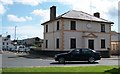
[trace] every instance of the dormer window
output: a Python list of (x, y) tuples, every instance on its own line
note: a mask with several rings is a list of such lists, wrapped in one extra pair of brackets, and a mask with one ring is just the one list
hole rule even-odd
[(101, 24), (101, 32), (105, 32), (105, 24)]

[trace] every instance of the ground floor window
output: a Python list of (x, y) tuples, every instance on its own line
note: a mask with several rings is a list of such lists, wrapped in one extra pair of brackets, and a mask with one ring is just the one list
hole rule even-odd
[(56, 48), (59, 48), (59, 39), (56, 39)]
[(46, 46), (44, 47), (48, 48), (48, 40), (46, 40), (45, 44), (46, 42)]
[(105, 48), (105, 39), (101, 39), (101, 48)]
[(76, 38), (71, 38), (70, 41), (70, 47), (71, 49), (76, 48)]

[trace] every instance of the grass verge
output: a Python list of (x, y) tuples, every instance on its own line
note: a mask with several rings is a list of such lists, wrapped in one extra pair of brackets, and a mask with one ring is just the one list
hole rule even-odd
[(78, 66), (80, 67), (76, 66), (78, 67), (39, 67), (25, 68), (3, 68), (2, 71), (5, 72), (105, 72), (106, 70), (106, 72), (113, 69), (118, 69), (118, 66), (82, 66), (84, 67)]

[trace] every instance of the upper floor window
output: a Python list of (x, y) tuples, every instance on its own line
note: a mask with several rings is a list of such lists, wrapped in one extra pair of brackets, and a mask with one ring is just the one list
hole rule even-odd
[(57, 21), (57, 30), (59, 30), (59, 21)]
[(76, 30), (76, 21), (71, 21), (71, 30)]
[(101, 24), (101, 32), (105, 32), (105, 24)]
[(48, 31), (48, 25), (46, 25), (46, 34)]

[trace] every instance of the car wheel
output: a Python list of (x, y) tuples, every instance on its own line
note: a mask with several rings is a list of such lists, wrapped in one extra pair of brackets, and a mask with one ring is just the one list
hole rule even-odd
[(59, 58), (59, 63), (65, 63), (65, 59), (63, 58)]
[(95, 59), (92, 57), (91, 56), (88, 60), (88, 62), (93, 63), (95, 62)]

